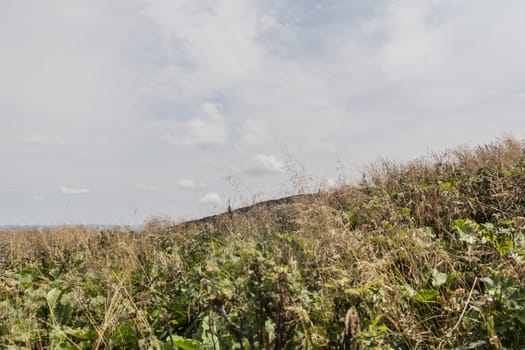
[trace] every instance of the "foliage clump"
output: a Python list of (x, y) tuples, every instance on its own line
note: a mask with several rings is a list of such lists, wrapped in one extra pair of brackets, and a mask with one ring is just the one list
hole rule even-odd
[(381, 161), (368, 169), (359, 183), (342, 185), (336, 189), (255, 206), (198, 221), (177, 224), (164, 220), (153, 220), (137, 231), (121, 227), (99, 230), (83, 227), (62, 227), (28, 230), (10, 230), (0, 234), (0, 348), (65, 349), (139, 348), (168, 349), (524, 349), (525, 345), (525, 144), (508, 138), (473, 149), (457, 149), (405, 164)]

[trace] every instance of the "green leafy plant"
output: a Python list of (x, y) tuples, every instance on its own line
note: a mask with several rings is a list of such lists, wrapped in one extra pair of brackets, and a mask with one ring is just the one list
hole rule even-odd
[(364, 349), (521, 349), (525, 343), (525, 242), (523, 210), (525, 206), (525, 145), (512, 138), (470, 150), (460, 149), (429, 159), (400, 164), (386, 161), (370, 167), (360, 183), (344, 185), (331, 191), (285, 198), (260, 204), (200, 220), (178, 224), (156, 218), (137, 230), (121, 227), (98, 229), (83, 227), (64, 227), (0, 232), (0, 348), (27, 349), (231, 349), (346, 349), (358, 346)]

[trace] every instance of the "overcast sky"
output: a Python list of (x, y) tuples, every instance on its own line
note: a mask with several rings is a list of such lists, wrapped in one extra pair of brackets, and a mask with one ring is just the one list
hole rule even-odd
[(0, 224), (137, 224), (152, 216), (167, 215), (174, 219), (192, 218), (224, 210), (230, 200), (235, 206), (294, 192), (294, 174), (310, 176), (312, 189), (323, 179), (331, 184), (340, 175), (355, 176), (364, 165), (380, 157), (405, 160), (459, 145), (473, 145), (491, 141), (508, 131), (520, 138), (525, 137), (525, 4), (522, 0), (498, 2), (490, 0), (452, 1), (244, 0), (3, 0), (0, 5)]

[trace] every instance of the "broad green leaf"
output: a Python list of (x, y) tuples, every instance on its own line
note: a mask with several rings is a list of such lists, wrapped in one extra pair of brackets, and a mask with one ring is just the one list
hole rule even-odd
[(25, 273), (23, 273), (18, 276), (18, 281), (23, 288), (28, 289), (32, 287), (33, 285), (33, 278), (31, 274)]
[(51, 309), (52, 310), (53, 310), (61, 295), (61, 291), (57, 288), (52, 288), (47, 294), (47, 301)]
[(453, 229), (457, 231), (459, 235), (459, 240), (466, 242), (469, 244), (473, 244), (476, 240), (476, 237), (478, 234), (481, 226), (474, 221), (466, 219), (458, 219), (454, 221)]
[(424, 289), (420, 289), (415, 297), (415, 300), (422, 302), (432, 302), (436, 301), (438, 296), (439, 296), (439, 292), (435, 290), (423, 288)]
[(189, 339), (182, 337), (178, 335), (173, 335), (173, 341), (177, 348), (181, 349), (182, 350), (196, 350), (202, 344), (198, 341), (193, 339)]
[(52, 288), (47, 294), (47, 301), (49, 305), (51, 313), (54, 319), (61, 325), (65, 325), (71, 321), (74, 310), (73, 306), (67, 302), (61, 303), (63, 292), (57, 288)]
[(477, 340), (479, 341), (472, 342), (468, 344), (462, 346), (457, 349), (460, 350), (469, 350), (482, 348), (485, 344), (486, 346), (486, 341), (482, 340)]
[(0, 327), (0, 337), (4, 336), (9, 334), (9, 329), (7, 325), (3, 324), (1, 324)]
[(494, 286), (494, 282), (492, 278), (488, 277), (484, 277), (479, 279), (480, 281), (485, 283), (489, 285), (490, 287)]
[(74, 308), (71, 304), (67, 303), (57, 303), (53, 311), (55, 317), (59, 324), (64, 325), (68, 324), (71, 320), (74, 312)]
[(440, 272), (436, 269), (433, 269), (432, 274), (432, 285), (435, 287), (439, 287), (446, 283), (448, 275), (445, 273)]
[(416, 290), (411, 287), (410, 285), (406, 284), (402, 286), (402, 291), (403, 293), (411, 298), (417, 295), (417, 294)]
[(104, 306), (106, 302), (106, 298), (102, 295), (97, 295), (96, 297), (92, 298), (89, 305), (92, 307)]

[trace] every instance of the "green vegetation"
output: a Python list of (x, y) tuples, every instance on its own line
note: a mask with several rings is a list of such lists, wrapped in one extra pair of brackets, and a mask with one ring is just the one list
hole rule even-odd
[(525, 349), (525, 144), (511, 138), (474, 149), (460, 149), (405, 164), (383, 162), (369, 168), (358, 185), (342, 185), (334, 190), (228, 213), (201, 221), (177, 225), (154, 219), (138, 232), (123, 228), (99, 230), (82, 227), (0, 232), (0, 349), (30, 348), (42, 349), (258, 349)]

